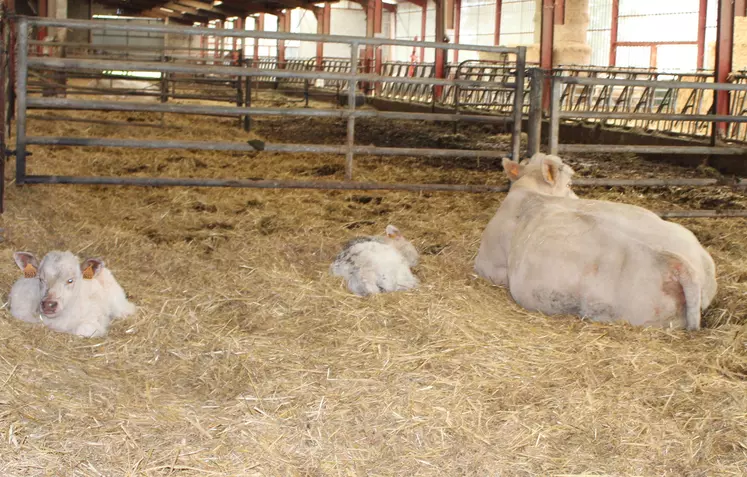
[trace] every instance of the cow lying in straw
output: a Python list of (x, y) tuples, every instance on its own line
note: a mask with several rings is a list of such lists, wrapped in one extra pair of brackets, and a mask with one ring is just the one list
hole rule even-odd
[(386, 236), (373, 236), (356, 238), (348, 242), (343, 248), (330, 268), (331, 274), (345, 278), (349, 290), (353, 293), (362, 296), (384, 292), (390, 292), (410, 289), (416, 287), (419, 283), (417, 279), (412, 273), (410, 268), (417, 265), (419, 256), (414, 246), (392, 225), (388, 225), (386, 229)]
[(33, 323), (41, 323), (53, 330), (85, 337), (100, 337), (106, 335), (111, 319), (124, 317), (135, 312), (135, 306), (127, 300), (125, 293), (112, 274), (100, 259), (87, 259), (81, 264), (76, 256), (69, 252), (52, 251), (47, 254), (40, 263), (32, 254), (25, 252), (15, 252), (14, 260), (24, 273), (24, 277), (16, 281), (11, 290), (9, 297), (11, 315), (20, 320)]
[(697, 329), (701, 326), (701, 311), (708, 307), (717, 292), (714, 261), (690, 231), (677, 224), (665, 221), (653, 213), (640, 207), (603, 201), (578, 199), (571, 189), (572, 169), (557, 157), (539, 154), (523, 165), (505, 158), (502, 164), (512, 184), (508, 194), (484, 232), (475, 264), (477, 274), (498, 285), (508, 286), (513, 299), (524, 308), (549, 314), (575, 314), (596, 321), (624, 320), (634, 325)]

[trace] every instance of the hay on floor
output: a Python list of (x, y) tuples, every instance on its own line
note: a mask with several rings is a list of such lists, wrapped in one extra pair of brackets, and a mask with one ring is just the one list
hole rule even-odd
[[(19, 274), (10, 256), (16, 248), (40, 253), (59, 247), (83, 255), (101, 255), (141, 309), (134, 317), (115, 323), (106, 339), (84, 340), (17, 322), (4, 309), (0, 323), (0, 475), (160, 476), (463, 475), (741, 475), (747, 470), (747, 228), (743, 219), (684, 220), (710, 250), (718, 264), (720, 295), (706, 316), (709, 328), (697, 333), (590, 324), (573, 317), (545, 317), (519, 309), (506, 291), (476, 279), (470, 270), (482, 230), (504, 196), (470, 194), (52, 186), (10, 187), (2, 223), (8, 232), (0, 261), (0, 286), (6, 291)], [(203, 177), (342, 179), (342, 157), (80, 148), (35, 148), (28, 168), (34, 173)], [(355, 234), (382, 233), (388, 222), (398, 225), (424, 255), (416, 273), (424, 284), (418, 290), (363, 299), (350, 295), (327, 268), (342, 243)], [(382, 181), (504, 183), (497, 161), (363, 157), (356, 163), (357, 178)], [(209, 140), (246, 140), (231, 119), (166, 117), (167, 128), (124, 128), (32, 121), (31, 134), (134, 137), (175, 137)], [(361, 143), (434, 147), (503, 147), (508, 140), (483, 127), (466, 128), (455, 136), (448, 126), (360, 121)], [(727, 189), (610, 189), (579, 194), (640, 204), (652, 208), (745, 207), (745, 197)], [(267, 120), (256, 120), (255, 135), (273, 142), (342, 142), (346, 129), (343, 121)], [(618, 155), (572, 158), (581, 176), (694, 176), (701, 173)], [(106, 114), (107, 119), (159, 122), (158, 115)], [(97, 113), (79, 113), (78, 117), (105, 117)]]

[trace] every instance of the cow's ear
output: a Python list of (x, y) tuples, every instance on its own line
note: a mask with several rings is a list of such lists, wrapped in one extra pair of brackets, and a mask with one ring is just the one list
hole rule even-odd
[(554, 186), (556, 182), (559, 175), (559, 165), (549, 161), (543, 161), (542, 166), (542, 174), (544, 179), (547, 183)]
[(88, 258), (80, 266), (82, 274), (84, 279), (92, 279), (102, 271), (105, 266), (103, 260), (96, 258)]
[(502, 163), (504, 169), (510, 181), (513, 182), (517, 180), (521, 175), (523, 171), (525, 166), (508, 158), (503, 158)]
[(19, 251), (14, 253), (14, 260), (19, 268), (23, 271), (26, 278), (33, 278), (36, 276), (39, 265), (38, 261), (34, 255), (28, 252)]

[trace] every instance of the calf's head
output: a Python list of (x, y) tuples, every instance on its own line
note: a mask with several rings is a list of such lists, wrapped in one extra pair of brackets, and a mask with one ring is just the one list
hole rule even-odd
[(574, 172), (571, 167), (563, 163), (560, 157), (537, 153), (530, 159), (521, 163), (513, 161), (507, 158), (503, 158), (503, 167), (512, 184), (521, 184), (521, 187), (535, 191), (541, 194), (559, 197), (578, 198), (571, 188)]
[(388, 225), (386, 228), (386, 234), (388, 238), (392, 240), (392, 244), (405, 258), (409, 266), (413, 267), (417, 265), (419, 259), (419, 255), (416, 248), (404, 237), (397, 227), (393, 225)]
[(38, 279), (42, 297), (40, 307), (42, 314), (49, 318), (56, 318), (76, 302), (81, 292), (81, 280), (91, 279), (99, 273), (104, 267), (103, 261), (96, 259), (87, 259), (80, 265), (77, 257), (69, 252), (52, 251), (47, 254), (38, 266), (36, 275)]

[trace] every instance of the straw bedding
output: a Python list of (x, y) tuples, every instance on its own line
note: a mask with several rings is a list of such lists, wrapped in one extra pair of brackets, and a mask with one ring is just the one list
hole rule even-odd
[[(115, 323), (107, 339), (84, 340), (15, 322), (4, 309), (0, 321), (0, 475), (153, 476), (635, 475), (656, 476), (743, 475), (747, 470), (747, 228), (743, 219), (684, 220), (714, 255), (719, 273), (720, 296), (705, 318), (709, 328), (693, 333), (593, 324), (571, 317), (547, 317), (522, 311), (505, 291), (475, 278), (470, 270), (481, 232), (503, 195), (332, 192), (217, 189), (33, 186), (8, 189), (0, 284), (5, 291), (20, 274), (10, 256), (17, 248), (41, 254), (56, 247), (103, 257), (140, 309), (134, 317)], [(34, 173), (117, 175), (341, 179), (341, 157), (109, 149), (35, 148), (28, 168)], [(349, 294), (327, 270), (341, 243), (356, 234), (382, 233), (388, 222), (399, 226), (424, 255), (416, 273), (424, 284), (417, 290), (362, 299)], [(381, 181), (504, 183), (496, 161), (361, 157), (356, 164), (356, 179)], [(166, 117), (165, 128), (122, 128), (71, 123), (31, 121), (31, 134), (247, 140), (232, 120)], [(446, 126), (360, 121), (360, 144), (503, 148), (507, 140), (485, 127), (466, 128), (456, 135)], [(581, 191), (580, 195), (641, 204), (654, 209), (747, 206), (746, 198), (728, 190), (618, 189)], [(273, 142), (341, 142), (346, 130), (342, 120), (256, 120), (254, 134)], [(574, 158), (571, 162), (583, 176), (695, 176), (709, 172), (645, 163), (632, 156)], [(108, 119), (158, 122), (157, 115), (111, 114)]]

